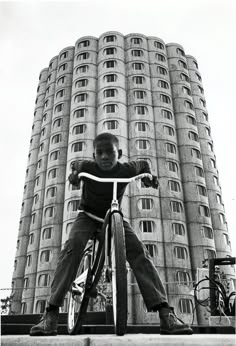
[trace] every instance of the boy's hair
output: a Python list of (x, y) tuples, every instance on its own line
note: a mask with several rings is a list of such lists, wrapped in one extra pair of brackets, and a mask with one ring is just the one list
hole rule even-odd
[(107, 140), (115, 144), (118, 149), (119, 147), (119, 142), (118, 138), (114, 135), (110, 133), (108, 133), (104, 132), (106, 133), (102, 133), (97, 136), (96, 137), (93, 142), (93, 146), (95, 149), (96, 143), (100, 141)]

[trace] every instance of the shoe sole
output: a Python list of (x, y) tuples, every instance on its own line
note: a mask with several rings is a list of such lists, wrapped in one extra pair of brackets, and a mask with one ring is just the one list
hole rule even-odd
[(56, 336), (58, 334), (57, 331), (51, 332), (46, 333), (48, 332), (42, 332), (36, 331), (34, 332), (30, 332), (29, 335), (32, 336)]

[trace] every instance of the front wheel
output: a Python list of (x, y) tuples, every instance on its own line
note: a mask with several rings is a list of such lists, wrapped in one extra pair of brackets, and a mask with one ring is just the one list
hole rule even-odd
[(119, 213), (114, 213), (111, 217), (112, 243), (111, 241), (111, 254), (112, 276), (112, 281), (113, 313), (115, 329), (115, 333), (120, 336), (125, 334), (126, 330), (127, 322), (127, 280), (126, 257), (125, 239), (124, 234), (123, 219)]

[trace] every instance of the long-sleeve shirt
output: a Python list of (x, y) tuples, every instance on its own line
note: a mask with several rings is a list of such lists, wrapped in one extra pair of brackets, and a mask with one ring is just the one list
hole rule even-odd
[[(84, 210), (93, 214), (101, 218), (105, 217), (107, 211), (110, 207), (113, 195), (113, 183), (103, 183), (91, 180), (87, 178), (83, 178), (84, 183), (83, 186), (79, 209)], [(83, 161), (77, 161), (73, 162), (72, 166), (72, 170), (75, 170), (79, 173), (83, 172), (91, 174), (101, 178), (129, 178), (137, 175), (143, 173), (151, 173), (149, 165), (147, 161), (143, 160), (133, 161), (126, 163), (122, 163), (118, 162), (116, 166), (112, 170), (108, 171), (104, 171), (99, 168), (95, 161), (85, 160)], [(117, 198), (120, 205), (124, 194), (127, 183), (118, 183), (117, 190)]]

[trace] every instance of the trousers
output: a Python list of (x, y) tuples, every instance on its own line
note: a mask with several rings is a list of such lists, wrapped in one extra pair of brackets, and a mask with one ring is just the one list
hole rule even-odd
[[(79, 213), (71, 229), (69, 237), (65, 244), (65, 245), (58, 258), (57, 265), (51, 287), (51, 294), (48, 303), (57, 306), (62, 306), (65, 297), (74, 279), (75, 279), (78, 268), (83, 255), (83, 251), (89, 239), (91, 239), (97, 231), (101, 227), (101, 223), (91, 218), (84, 213)], [(124, 220), (124, 228), (126, 248), (126, 258), (134, 274), (144, 301), (148, 311), (156, 311), (156, 306), (163, 303), (167, 303), (167, 298), (164, 286), (154, 265), (151, 257), (144, 244), (139, 239), (134, 231), (128, 222)]]

